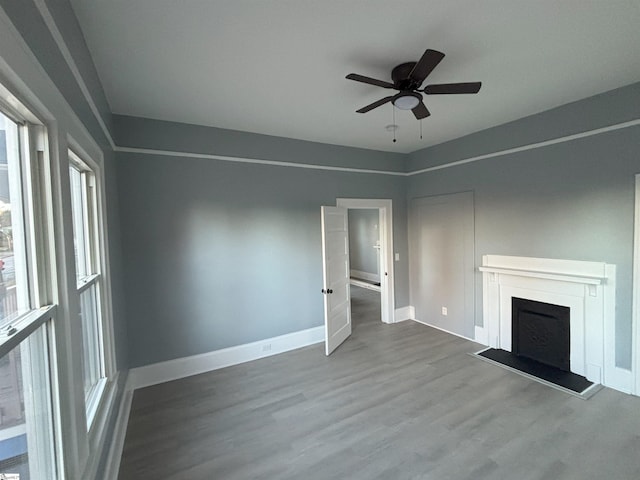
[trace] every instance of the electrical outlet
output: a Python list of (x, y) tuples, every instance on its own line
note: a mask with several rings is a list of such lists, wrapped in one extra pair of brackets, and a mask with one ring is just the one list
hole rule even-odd
[(442, 314), (443, 316), (447, 316), (448, 315), (448, 311), (447, 307), (444, 307), (443, 305), (442, 310)]
[(262, 352), (271, 351), (272, 345), (270, 344), (264, 344), (262, 347)]

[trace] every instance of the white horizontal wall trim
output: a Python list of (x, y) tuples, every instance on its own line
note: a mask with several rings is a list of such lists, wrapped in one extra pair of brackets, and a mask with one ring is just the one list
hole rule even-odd
[(117, 152), (121, 152), (179, 157), (209, 159), (232, 162), (257, 164), (286, 167), (301, 168), (319, 170), (328, 170), (349, 172), (379, 174), (401, 176), (406, 176), (406, 173), (381, 170), (364, 169), (310, 164), (304, 164), (292, 162), (257, 159), (231, 156), (225, 156), (213, 154), (185, 152), (132, 147), (123, 147), (117, 146), (113, 149)]
[(73, 57), (64, 40), (63, 36), (59, 30), (51, 13), (44, 0), (34, 0), (34, 2), (65, 60), (93, 114), (100, 126), (112, 149), (115, 149), (115, 143), (96, 105)]
[(523, 146), (499, 151), (469, 158), (410, 172), (400, 172), (342, 167), (269, 160), (230, 156), (224, 156), (212, 154), (175, 151), (146, 148), (114, 146), (114, 151), (119, 152), (181, 157), (210, 159), (233, 162), (259, 164), (275, 166), (349, 172), (377, 174), (397, 176), (411, 176), (461, 165), (495, 157), (526, 151), (575, 140), (630, 127), (640, 125), (640, 119), (634, 120), (545, 141), (528, 144)]
[(640, 118), (634, 120), (583, 132), (545, 141), (533, 143), (522, 146), (468, 158), (457, 161), (410, 172), (405, 175), (411, 176), (460, 165), (496, 157), (535, 149), (588, 137), (634, 126), (640, 125)]
[(381, 171), (366, 169), (356, 169), (315, 165), (305, 165), (292, 162), (283, 162), (252, 159), (240, 157), (226, 157), (214, 155), (198, 154), (191, 154), (184, 152), (170, 152), (162, 150), (144, 149), (133, 149), (129, 147), (117, 147), (107, 127), (104, 122), (85, 82), (44, 0), (34, 0), (37, 7), (55, 41), (79, 86), (95, 117), (114, 151), (130, 151), (135, 150), (139, 153), (143, 153), (201, 158), (212, 158), (227, 161), (237, 161), (247, 163), (258, 163), (279, 166), (355, 172), (360, 173), (373, 173), (400, 176), (410, 176), (451, 167), (486, 159), (543, 147), (551, 145), (570, 141), (633, 126), (640, 124), (640, 119), (634, 120), (545, 141), (535, 143), (460, 160), (454, 162), (418, 170), (407, 173), (403, 172)]
[(314, 344), (324, 342), (325, 332), (324, 326), (320, 326), (280, 336), (197, 355), (185, 357), (131, 369), (129, 374), (128, 385), (130, 389), (137, 389), (186, 377), (266, 357)]

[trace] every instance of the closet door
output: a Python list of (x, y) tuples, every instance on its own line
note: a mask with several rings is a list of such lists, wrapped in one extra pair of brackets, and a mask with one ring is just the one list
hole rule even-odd
[(409, 237), (410, 249), (411, 303), (415, 308), (416, 320), (471, 339), (474, 338), (474, 221), (473, 195), (472, 191), (454, 194), (419, 198), (412, 199), (410, 206)]

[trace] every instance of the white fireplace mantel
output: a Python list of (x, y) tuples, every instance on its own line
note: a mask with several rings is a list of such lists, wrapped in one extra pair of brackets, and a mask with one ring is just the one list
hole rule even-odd
[(483, 272), (495, 273), (518, 276), (527, 277), (541, 278), (560, 281), (578, 283), (582, 283), (590, 285), (598, 285), (602, 284), (606, 277), (597, 277), (569, 274), (561, 274), (550, 272), (515, 269), (507, 268), (485, 267), (480, 266), (479, 270)]
[(572, 372), (585, 376), (591, 381), (607, 385), (607, 371), (615, 371), (615, 265), (597, 262), (491, 255), (485, 255), (480, 270), (483, 275), (483, 316), (484, 326), (478, 329), (476, 340), (495, 348), (511, 351), (512, 320), (511, 315), (512, 297), (516, 297), (570, 307), (570, 368)]

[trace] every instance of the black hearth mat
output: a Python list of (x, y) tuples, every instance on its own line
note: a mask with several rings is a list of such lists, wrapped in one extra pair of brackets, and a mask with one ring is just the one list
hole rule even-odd
[(491, 348), (476, 354), (494, 361), (551, 383), (580, 394), (594, 384), (584, 377), (571, 372), (567, 372), (541, 363), (527, 358), (518, 356), (503, 350)]

